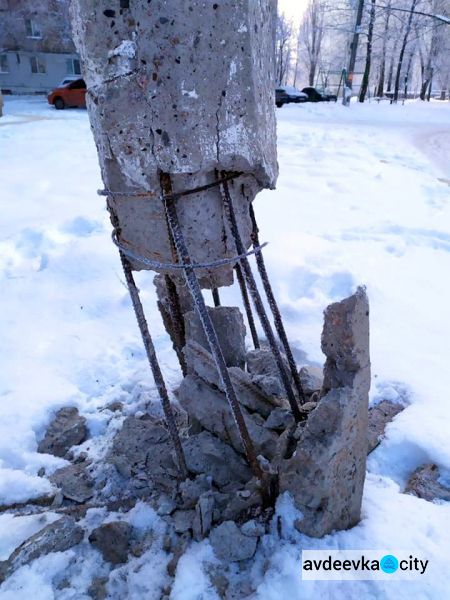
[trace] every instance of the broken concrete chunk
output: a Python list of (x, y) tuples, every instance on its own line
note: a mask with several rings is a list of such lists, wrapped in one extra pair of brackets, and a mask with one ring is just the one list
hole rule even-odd
[(315, 392), (320, 391), (323, 386), (323, 368), (309, 365), (301, 368), (299, 374), (300, 379), (305, 395), (310, 396)]
[(257, 521), (253, 519), (248, 521), (241, 526), (241, 532), (245, 535), (251, 537), (260, 537), (265, 535), (266, 529), (264, 524)]
[(161, 274), (154, 277), (154, 282), (158, 300), (157, 304), (162, 317), (164, 326), (171, 339), (173, 347), (178, 357), (183, 373), (185, 373), (185, 359), (183, 353), (183, 349), (186, 343), (184, 321), (183, 317), (186, 312), (193, 310), (193, 300), (191, 295), (183, 278), (175, 275), (170, 276)]
[(108, 403), (105, 408), (107, 410), (108, 410), (112, 412), (122, 412), (124, 406), (122, 402), (118, 401), (115, 401)]
[(176, 510), (172, 515), (171, 521), (173, 522), (174, 528), (176, 533), (184, 533), (192, 529), (195, 516), (195, 510)]
[(203, 494), (211, 489), (211, 477), (204, 474), (197, 476), (194, 480), (187, 479), (180, 483), (179, 489), (183, 503), (183, 507), (187, 509), (195, 507), (200, 497)]
[(208, 473), (219, 488), (231, 482), (236, 482), (245, 483), (251, 479), (252, 474), (246, 462), (229, 446), (208, 432), (205, 431), (197, 435), (192, 436), (183, 442), (183, 446), (188, 470), (197, 474)]
[(414, 471), (406, 485), (405, 492), (411, 494), (428, 501), (439, 500), (450, 501), (450, 487), (448, 487), (439, 482), (440, 474), (438, 466), (434, 464), (425, 464)]
[(220, 559), (229, 562), (240, 561), (252, 558), (255, 553), (257, 544), (257, 538), (244, 535), (233, 521), (226, 521), (213, 529), (210, 535), (210, 542), (216, 556)]
[(8, 560), (0, 562), (0, 583), (2, 582), (20, 567), (24, 566), (41, 557), (53, 552), (63, 552), (76, 545), (82, 541), (84, 534), (83, 529), (77, 525), (75, 519), (68, 516), (64, 516), (55, 522), (45, 527), (22, 544), (12, 553)]
[[(223, 441), (231, 444), (235, 450), (243, 454), (244, 450), (234, 418), (224, 393), (212, 388), (204, 380), (189, 374), (183, 381), (179, 389), (179, 402), (189, 415), (195, 418), (204, 428), (218, 436)], [(241, 410), (251, 439), (254, 445), (257, 454), (261, 454), (269, 458), (274, 457), (277, 441), (277, 435), (272, 431), (264, 427), (264, 423), (256, 412), (253, 416), (243, 406)]]
[(262, 498), (259, 490), (254, 490), (244, 489), (232, 494), (231, 497), (223, 511), (221, 516), (221, 520), (225, 520), (240, 521), (246, 518), (248, 519), (251, 511), (262, 505)]
[(346, 529), (359, 522), (366, 465), (368, 409), (368, 395), (370, 384), (369, 338), (369, 313), (367, 297), (363, 289), (359, 288), (355, 295), (339, 303), (331, 305), (325, 312), (325, 321), (322, 346), (326, 356), (324, 388), (329, 390), (309, 415), (306, 423), (300, 425), (294, 434), (297, 444), (290, 452), (291, 457), (280, 461), (279, 492), (290, 492), (303, 517), (296, 526), (301, 532), (313, 537), (320, 537), (336, 529)]
[(196, 541), (200, 541), (206, 537), (210, 532), (213, 519), (213, 513), (215, 505), (214, 497), (212, 492), (207, 492), (200, 497), (196, 507), (195, 516), (193, 522), (193, 536)]
[(266, 428), (275, 430), (276, 431), (283, 431), (294, 424), (295, 420), (293, 416), (291, 411), (287, 409), (275, 408), (270, 414), (264, 424)]
[[(370, 374), (369, 337), (369, 306), (365, 288), (359, 287), (356, 293), (343, 301), (328, 306), (325, 312), (325, 319), (322, 337), (322, 350), (327, 358), (324, 369), (323, 395), (332, 388), (348, 386), (353, 387), (359, 385), (354, 380), (356, 373)], [(370, 383), (365, 376), (362, 382), (363, 388), (368, 387)]]
[(101, 553), (104, 560), (113, 564), (121, 564), (127, 562), (130, 548), (132, 529), (131, 525), (123, 521), (116, 521), (104, 524), (93, 530), (89, 536), (89, 540)]
[(394, 418), (398, 414), (406, 408), (402, 405), (388, 400), (384, 400), (369, 408), (368, 425), (368, 453), (372, 452), (379, 444), (384, 434), (386, 427)]
[[(273, 408), (280, 404), (278, 398), (267, 394), (253, 382), (250, 374), (237, 367), (229, 367), (228, 371), (239, 402), (253, 412), (257, 412), (264, 416), (268, 416)], [(189, 372), (197, 375), (212, 385), (217, 387), (223, 391), (223, 386), (218, 371), (211, 354), (199, 344), (191, 340), (184, 348), (184, 353), (188, 367)]]
[[(274, 399), (277, 403), (286, 397), (286, 392), (282, 382), (279, 370), (272, 352), (268, 349), (258, 349), (248, 352), (246, 357), (247, 363), (247, 369), (254, 384), (266, 395)], [(291, 380), (290, 369), (286, 356), (282, 355), (283, 361), (285, 365), (286, 372)]]
[[(220, 306), (218, 307), (207, 307), (208, 312), (212, 320), (227, 367), (238, 367), (243, 368), (245, 364), (245, 333), (246, 331), (242, 314), (238, 307), (230, 307)], [(186, 342), (194, 341), (208, 351), (210, 350), (200, 319), (196, 312), (192, 311), (185, 314), (185, 320)]]
[(302, 413), (303, 412), (304, 412), (308, 413), (315, 409), (317, 405), (317, 402), (309, 401), (311, 402), (307, 402), (301, 406)]
[(346, 529), (354, 525), (359, 521), (365, 472), (365, 462), (367, 451), (367, 432), (365, 418), (358, 409), (359, 403), (364, 404), (360, 399), (349, 387), (330, 391), (319, 403), (316, 409), (311, 413), (305, 426), (301, 431), (295, 452), (291, 458), (281, 461), (279, 482), (281, 493), (287, 491), (293, 495), (297, 507), (303, 514), (304, 518), (300, 522), (298, 527), (301, 532), (313, 537), (321, 537), (335, 529)]
[(84, 502), (93, 496), (93, 489), (94, 483), (87, 471), (88, 465), (85, 463), (77, 463), (79, 464), (70, 465), (57, 470), (48, 479), (60, 489), (64, 497), (70, 500), (80, 503)]
[[(256, 376), (268, 376), (280, 379), (280, 373), (276, 362), (272, 352), (268, 349), (254, 349), (256, 350), (249, 351), (246, 356), (247, 369), (250, 374)], [(283, 361), (285, 363), (286, 371), (290, 376), (289, 363), (284, 355), (282, 355)]]
[(177, 506), (176, 502), (173, 499), (166, 496), (162, 496), (159, 501), (159, 505), (157, 510), (157, 514), (161, 516), (165, 516), (170, 515), (174, 512)]
[(108, 461), (112, 463), (123, 477), (128, 478), (140, 479), (143, 486), (155, 486), (165, 491), (172, 491), (175, 486), (178, 472), (172, 456), (172, 446), (168, 432), (164, 427), (150, 419), (141, 419), (134, 417), (128, 417), (124, 422), (122, 428), (115, 437), (112, 448), (107, 457)]
[(87, 439), (88, 431), (86, 425), (86, 419), (79, 415), (78, 409), (74, 407), (67, 407), (59, 410), (50, 424), (43, 439), (38, 443), (38, 452), (49, 454), (63, 458), (71, 447), (82, 443)]

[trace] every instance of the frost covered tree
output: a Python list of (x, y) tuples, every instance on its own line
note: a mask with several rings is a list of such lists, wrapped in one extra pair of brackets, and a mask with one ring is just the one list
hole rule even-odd
[(297, 51), (300, 55), (305, 66), (308, 76), (308, 84), (313, 87), (321, 57), (324, 35), (325, 5), (323, 0), (310, 0), (303, 20), (299, 29)]
[(292, 22), (286, 18), (285, 14), (278, 14), (277, 18), (276, 35), (276, 46), (275, 50), (276, 54), (276, 81), (277, 85), (286, 85), (288, 81), (288, 78), (291, 65), (292, 53), (293, 29)]

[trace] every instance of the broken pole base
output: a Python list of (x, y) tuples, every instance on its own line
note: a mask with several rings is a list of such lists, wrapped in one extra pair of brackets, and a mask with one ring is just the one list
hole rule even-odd
[(322, 396), (317, 406), (309, 415), (305, 423), (300, 424), (293, 436), (297, 441), (294, 453), (279, 462), (280, 492), (289, 492), (304, 517), (295, 523), (298, 530), (312, 537), (321, 537), (335, 530), (348, 529), (359, 522), (366, 469), (368, 423), (368, 394), (370, 386), (369, 327), (369, 307), (366, 291), (359, 287), (354, 295), (340, 302), (330, 305), (325, 312), (325, 322), (322, 337), (322, 349), (327, 357), (324, 372), (324, 386)]

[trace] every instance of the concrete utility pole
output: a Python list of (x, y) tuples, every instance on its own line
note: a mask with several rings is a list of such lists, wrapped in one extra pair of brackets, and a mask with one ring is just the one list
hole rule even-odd
[(359, 38), (361, 31), (361, 27), (364, 5), (364, 0), (358, 0), (358, 4), (355, 27), (352, 41), (350, 47), (350, 54), (347, 72), (347, 76), (346, 89), (343, 98), (343, 103), (346, 107), (350, 105), (351, 96), (353, 83), (353, 79), (356, 61)]
[[(89, 114), (96, 144), (113, 228), (132, 301), (162, 405), (178, 468), (177, 498), (190, 487), (196, 514), (192, 528), (196, 540), (208, 535), (212, 526), (240, 532), (236, 526), (258, 514), (269, 520), (278, 491), (289, 491), (305, 517), (298, 529), (315, 537), (354, 524), (359, 520), (367, 449), (367, 409), (370, 380), (368, 302), (364, 289), (328, 310), (322, 342), (327, 361), (323, 377), (301, 377), (293, 357), (261, 252), (256, 220), (251, 203), (262, 188), (273, 188), (277, 177), (276, 136), (274, 105), (276, 0), (220, 0), (216, 2), (167, 0), (73, 0), (71, 8), (75, 42), (82, 60)], [(132, 271), (147, 268), (158, 273), (156, 284), (160, 310), (177, 352), (184, 377), (177, 394), (185, 426), (180, 435)], [(244, 320), (238, 308), (221, 306), (218, 288), (232, 283), (236, 270), (255, 350), (246, 349)], [(247, 255), (250, 244), (257, 255), (256, 263), (273, 319), (273, 329)], [(254, 323), (250, 298), (268, 345), (263, 348)], [(167, 492), (156, 478), (151, 492), (154, 501)], [(202, 289), (211, 289), (215, 307), (207, 307)], [(243, 549), (235, 538), (226, 545), (235, 552)], [(154, 427), (148, 418), (144, 427)]]

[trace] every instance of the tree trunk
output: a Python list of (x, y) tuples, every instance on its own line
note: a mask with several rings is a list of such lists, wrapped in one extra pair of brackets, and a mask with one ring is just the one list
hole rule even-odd
[(350, 90), (350, 94), (344, 94), (344, 100), (343, 104), (349, 107), (351, 99), (351, 92), (353, 84), (353, 80), (354, 72), (356, 61), (358, 44), (359, 40), (359, 30), (361, 25), (364, 6), (364, 0), (358, 0), (358, 4), (355, 27), (353, 36), (352, 41), (350, 47), (350, 54), (349, 63), (347, 71), (347, 78), (346, 87)]
[(391, 92), (392, 83), (394, 68), (394, 64), (396, 53), (396, 52), (398, 45), (398, 37), (396, 37), (395, 40), (391, 55), (387, 84), (387, 91)]
[(367, 47), (365, 67), (363, 78), (361, 86), (359, 98), (359, 102), (363, 103), (368, 89), (371, 66), (372, 46), (373, 33), (375, 18), (375, 9), (376, 7), (375, 0), (371, 0), (371, 7), (369, 24), (367, 40)]
[[(378, 86), (376, 90), (375, 95), (381, 98), (384, 94), (384, 88), (386, 65), (386, 60), (387, 46), (389, 27), (389, 23), (391, 14), (389, 10), (387, 11), (384, 30), (382, 52), (381, 63), (380, 68), (379, 81)], [(390, 2), (388, 6), (390, 7)]]
[(309, 86), (314, 86), (316, 70), (316, 66), (315, 62), (311, 62), (310, 66), (308, 79), (309, 83)]
[(400, 83), (400, 78), (404, 55), (409, 36), (411, 29), (412, 20), (414, 15), (415, 8), (417, 4), (418, 0), (412, 0), (412, 2), (409, 14), (406, 28), (402, 44), (398, 62), (397, 67), (393, 100), (395, 102), (397, 102), (398, 98)]

